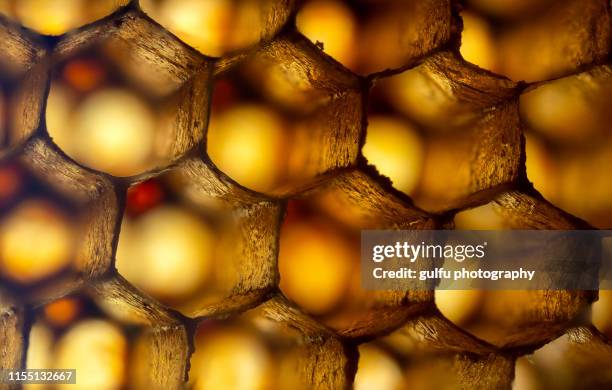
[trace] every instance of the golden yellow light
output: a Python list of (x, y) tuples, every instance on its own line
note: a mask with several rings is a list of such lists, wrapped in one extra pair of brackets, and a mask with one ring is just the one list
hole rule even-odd
[(45, 117), (46, 124), (48, 131), (54, 142), (58, 145), (69, 155), (75, 155), (78, 146), (77, 146), (71, 130), (71, 113), (74, 111), (76, 103), (76, 95), (68, 88), (63, 84), (53, 82), (49, 91), (46, 108)]
[(163, 1), (158, 4), (150, 0), (141, 2), (141, 6), (144, 11), (163, 25), (170, 31), (186, 43), (204, 54), (211, 56), (221, 56), (227, 49), (227, 40), (230, 33), (233, 4), (228, 0), (173, 0)]
[(254, 190), (263, 191), (271, 190), (278, 180), (282, 172), (283, 147), (285, 140), (285, 134), (282, 121), (278, 114), (263, 106), (255, 105), (241, 105), (219, 113), (213, 112), (210, 122), (207, 139), (207, 152), (212, 161), (224, 172), (241, 184)]
[(603, 333), (607, 334), (608, 336), (612, 335), (612, 290), (599, 290), (599, 299), (593, 304), (592, 309), (592, 321), (595, 326)]
[(70, 94), (65, 89), (51, 87), (49, 106), (47, 110), (47, 126), (50, 135), (56, 143), (77, 161), (92, 168), (118, 176), (127, 176), (140, 173), (153, 165), (153, 147), (155, 124), (153, 113), (141, 99), (127, 90), (119, 89), (106, 89), (90, 95), (76, 108), (75, 112), (68, 112), (71, 105)]
[(101, 18), (111, 13), (121, 6), (127, 4), (129, 0), (98, 0), (88, 2), (84, 0), (0, 0), (0, 12), (10, 17), (15, 19), (26, 27), (33, 29), (43, 34), (52, 35), (61, 35), (71, 30)]
[(512, 17), (517, 16), (524, 12), (535, 8), (548, 0), (469, 0), (472, 4), (493, 15), (503, 17)]
[[(29, 369), (47, 369), (51, 367), (52, 361), (53, 333), (47, 326), (37, 322), (32, 327), (29, 336), (29, 341), (27, 355), (26, 367)], [(39, 388), (40, 385), (30, 385), (24, 388)]]
[(418, 120), (430, 124), (430, 123), (437, 124), (444, 123), (455, 103), (451, 86), (447, 79), (417, 67), (394, 76), (386, 80), (384, 86), (389, 97), (392, 105), (401, 112), (405, 113)]
[(361, 345), (359, 348), (359, 362), (354, 384), (354, 390), (400, 389), (404, 387), (403, 378), (401, 369), (396, 361), (389, 355), (380, 349), (370, 345)]
[(70, 263), (75, 244), (76, 234), (67, 216), (55, 207), (46, 201), (33, 199), (24, 202), (19, 205), (2, 221), (0, 229), (0, 270), (8, 277), (22, 283), (32, 283), (48, 277), (64, 268)]
[(79, 26), (85, 3), (83, 0), (20, 0), (15, 2), (15, 8), (16, 16), (24, 26), (38, 31), (41, 33), (51, 35), (58, 35)]
[(493, 203), (490, 203), (480, 206), (457, 213), (454, 219), (456, 229), (465, 230), (495, 230), (504, 228), (504, 220), (500, 214), (496, 211)]
[(517, 359), (515, 365), (515, 374), (512, 386), (512, 390), (538, 390), (542, 389), (541, 379), (538, 378), (538, 371), (529, 357), (524, 356)]
[(121, 329), (109, 322), (102, 320), (93, 319), (79, 322), (67, 332), (58, 342), (55, 352), (55, 369), (75, 368), (77, 373), (77, 384), (68, 384), (58, 385), (58, 389), (85, 390), (103, 389), (105, 390), (120, 389), (124, 381), (126, 367), (127, 341)]
[(557, 165), (546, 146), (542, 141), (530, 133), (525, 133), (526, 145), (526, 167), (528, 179), (533, 183), (535, 188), (548, 200), (555, 203), (559, 200), (559, 174)]
[(323, 43), (324, 51), (332, 57), (346, 66), (351, 67), (354, 63), (356, 23), (355, 18), (350, 9), (344, 4), (338, 1), (324, 1), (318, 0), (306, 3), (302, 9), (298, 12), (296, 19), (296, 24), (301, 33), (303, 34), (313, 42), (319, 42)]
[(463, 26), (463, 30), (461, 38), (461, 42), (460, 53), (465, 60), (485, 69), (492, 70), (496, 70), (495, 44), (490, 26), (485, 20), (470, 12), (462, 12)]
[[(415, 39), (421, 34), (421, 29), (418, 12), (413, 13), (414, 19), (409, 16), (404, 7), (411, 7), (411, 11), (416, 11), (416, 8), (407, 3), (396, 2), (397, 8), (392, 7), (382, 12), (372, 13), (372, 18), (359, 28), (359, 44), (357, 48), (359, 55), (359, 70), (363, 73), (371, 73), (381, 71), (385, 69), (395, 69), (407, 64), (409, 60), (407, 54), (411, 51), (410, 48), (416, 43)], [(385, 6), (392, 5), (393, 2), (388, 2)]]
[(0, 0), (0, 13), (10, 17), (12, 14), (10, 7), (9, 0)]
[(374, 116), (369, 118), (366, 140), (363, 150), (363, 154), (371, 164), (375, 165), (380, 173), (390, 178), (395, 188), (408, 194), (412, 192), (418, 183), (423, 165), (423, 144), (415, 129), (403, 121), (390, 117)]
[(558, 183), (560, 188), (558, 198), (560, 198), (558, 206), (575, 215), (588, 221), (595, 226), (601, 228), (606, 228), (610, 226), (609, 216), (612, 209), (612, 198), (610, 194), (612, 190), (612, 181), (603, 179), (601, 167), (609, 167), (612, 163), (612, 139), (601, 139), (596, 146), (580, 153), (565, 154), (559, 162), (560, 172)]
[(445, 318), (446, 318), (458, 325), (463, 325), (470, 317), (476, 313), (482, 302), (484, 292), (480, 290), (435, 290), (435, 301), (436, 305)]
[(341, 302), (348, 287), (355, 255), (346, 240), (333, 232), (315, 224), (301, 223), (284, 226), (282, 231), (279, 258), (279, 266), (281, 277), (280, 287), (286, 296), (308, 312), (314, 314), (322, 314), (332, 309)]
[(161, 206), (153, 209), (134, 221), (124, 219), (118, 246), (116, 266), (119, 272), (132, 283), (154, 297), (165, 299), (181, 298), (192, 293), (199, 288), (210, 274), (213, 263), (215, 234), (209, 226), (187, 210), (174, 206)]
[[(607, 123), (602, 124), (602, 119), (607, 112), (607, 107), (605, 103), (605, 91), (589, 90), (593, 80), (580, 80), (570, 77), (542, 85), (533, 90), (521, 95), (520, 102), (521, 113), (530, 127), (546, 135), (554, 140), (569, 143), (580, 141), (588, 141), (608, 130)], [(601, 105), (598, 101), (602, 101)]]
[(270, 385), (271, 358), (264, 344), (253, 335), (238, 329), (224, 329), (215, 332), (196, 341), (196, 349), (191, 361), (190, 379), (194, 390), (239, 389), (250, 390), (267, 389)]

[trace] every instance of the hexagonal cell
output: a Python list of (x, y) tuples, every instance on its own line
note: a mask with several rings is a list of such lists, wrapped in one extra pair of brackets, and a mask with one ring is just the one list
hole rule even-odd
[(279, 264), (281, 281), (280, 287), (284, 294), (307, 313), (347, 337), (358, 338), (375, 335), (397, 327), (410, 316), (433, 303), (433, 291), (366, 291), (361, 287), (359, 234), (361, 229), (433, 229), (437, 225), (426, 213), (412, 206), (406, 196), (392, 189), (384, 178), (354, 170), (349, 170), (323, 183), (315, 189), (300, 195), (298, 199), (289, 202), (287, 215), (281, 230)]
[[(376, 79), (369, 98), (370, 114), (389, 114), (418, 131), (421, 135), (424, 151), (416, 150), (406, 151), (406, 155), (421, 161), (417, 181), (410, 192), (419, 206), (431, 210), (438, 210), (462, 206), (468, 204), (488, 190), (517, 181), (521, 175), (522, 137), (517, 98), (522, 88), (509, 80), (495, 75), (466, 62), (453, 52), (441, 51), (427, 58), (417, 66), (401, 73)], [(368, 152), (368, 134), (363, 152)], [(371, 162), (380, 169), (380, 163)], [(400, 143), (394, 141), (395, 148)], [(387, 152), (384, 156), (393, 156)]]
[[(64, 156), (52, 146), (41, 140), (33, 140), (26, 145), (23, 151), (4, 161), (0, 167), (0, 179), (2, 183), (0, 194), (1, 223), (0, 234), (0, 276), (3, 285), (15, 290), (21, 299), (28, 301), (37, 297), (52, 298), (71, 288), (83, 278), (88, 278), (106, 272), (110, 264), (115, 225), (117, 220), (117, 201), (113, 187), (105, 178), (88, 172), (65, 160)], [(37, 245), (32, 245), (33, 236), (37, 241)]]
[(61, 39), (53, 52), (52, 78), (46, 114), (47, 130), (53, 141), (72, 158), (85, 166), (117, 176), (130, 176), (166, 166), (201, 143), (207, 123), (209, 85), (211, 62), (160, 28), (137, 10), (127, 8), (120, 13)]
[(120, 273), (141, 290), (191, 317), (218, 315), (250, 307), (259, 303), (277, 283), (278, 275), (276, 270), (277, 234), (283, 209), (281, 203), (246, 190), (197, 158), (183, 161), (174, 169), (158, 178), (135, 185), (128, 191), (128, 201), (118, 245), (116, 265)]
[[(573, 320), (578, 320), (586, 315), (590, 304), (595, 298), (594, 294), (588, 291), (542, 290), (516, 291), (503, 291), (486, 291), (479, 294), (468, 294), (468, 292), (447, 292), (465, 303), (469, 315), (454, 319), (455, 323), (476, 336), (499, 347), (516, 347), (542, 344), (559, 336)], [(522, 229), (575, 230), (589, 228), (588, 224), (558, 209), (542, 199), (539, 195), (516, 192), (505, 192), (495, 197), (491, 203), (458, 213), (455, 217), (456, 227), (460, 229)], [(451, 311), (449, 317), (453, 318), (455, 309), (462, 314), (458, 307), (442, 307), (443, 313)]]
[(315, 46), (297, 33), (287, 32), (248, 57), (239, 65), (222, 73), (217, 84), (208, 138), (207, 153), (219, 168), (242, 184), (268, 193), (283, 194), (291, 193), (329, 171), (356, 164), (364, 117), (364, 96), (361, 81), (332, 60), (322, 55)]
[(537, 81), (550, 79), (570, 74), (587, 64), (600, 63), (606, 59), (610, 51), (610, 43), (612, 39), (612, 33), (610, 28), (611, 16), (609, 4), (604, 0), (588, 0), (581, 2), (558, 2), (543, 9), (538, 15), (528, 21), (511, 24), (501, 32), (499, 41), (501, 73), (515, 80)]
[(588, 326), (584, 326), (570, 329), (566, 334), (528, 355), (517, 359), (514, 384), (515, 388), (545, 388), (568, 389), (582, 388), (586, 389), (607, 388), (612, 384), (612, 348), (608, 339), (593, 328)]
[[(403, 388), (435, 389), (446, 388), (450, 389), (463, 387), (472, 388), (509, 388), (511, 383), (514, 363), (514, 359), (489, 345), (467, 334), (456, 327), (434, 310), (411, 319), (403, 327), (380, 339), (363, 345), (381, 348), (391, 354), (401, 366)], [(356, 379), (360, 376), (358, 370)]]
[(225, 320), (207, 320), (200, 324), (195, 337), (195, 350), (191, 360), (189, 382), (193, 389), (201, 390), (227, 388), (278, 389), (293, 388), (310, 388), (333, 389), (349, 387), (354, 373), (357, 352), (351, 347), (343, 346), (339, 338), (324, 327), (313, 321), (291, 306), (283, 298), (276, 296), (257, 308)]
[(92, 3), (85, 0), (4, 0), (0, 5), (0, 13), (1, 13), (17, 21), (25, 27), (35, 30), (40, 34), (53, 35), (60, 35), (76, 28), (100, 19), (122, 7), (128, 4), (131, 0), (99, 0)]
[(325, 52), (352, 70), (365, 74), (397, 68), (409, 65), (423, 56), (451, 42), (460, 28), (453, 2), (445, 0), (431, 0), (416, 2), (372, 1), (326, 1), (314, 0), (303, 2), (297, 14), (296, 21), (297, 28), (314, 43), (319, 42)]
[(2, 51), (0, 55), (0, 155), (4, 154), (6, 150), (20, 145), (39, 128), (47, 80), (47, 71), (42, 63), (42, 59), (46, 53), (45, 45), (33, 34), (12, 23), (0, 15), (0, 41), (2, 41)]
[(218, 57), (249, 48), (272, 38), (285, 24), (288, 20), (293, 7), (294, 0), (241, 0), (237, 1), (225, 0), (141, 0), (140, 5), (142, 10), (179, 38), (205, 55)]
[(59, 368), (76, 368), (76, 385), (62, 385), (57, 388), (89, 389), (94, 388), (116, 389), (125, 388), (141, 389), (150, 388), (176, 388), (185, 379), (188, 354), (187, 332), (178, 320), (166, 313), (154, 303), (138, 296), (122, 280), (110, 280), (95, 284), (92, 287), (41, 307), (33, 315), (35, 320), (31, 329), (26, 368), (46, 369)]

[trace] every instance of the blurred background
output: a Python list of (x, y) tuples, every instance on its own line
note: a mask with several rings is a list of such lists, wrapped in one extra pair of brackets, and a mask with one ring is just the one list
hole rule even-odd
[[(460, 58), (488, 72), (531, 84), (518, 98), (525, 141), (527, 178), (547, 201), (601, 229), (612, 229), (612, 110), (612, 68), (604, 64), (569, 74), (554, 40), (579, 44), (562, 15), (580, 15), (578, 2), (543, 0), (471, 0), (453, 11), (461, 17)], [(295, 15), (297, 30), (329, 56), (340, 74), (376, 75), (366, 103), (367, 126), (361, 151), (368, 164), (390, 180), (394, 189), (410, 197), (425, 211), (443, 211), (454, 194), (446, 178), (454, 165), (453, 147), (474, 123), (441, 81), (416, 63), (405, 50), (421, 36), (426, 22), (417, 2), (315, 0), (298, 2)], [(98, 43), (56, 61), (44, 110), (45, 127), (53, 143), (78, 164), (116, 178), (139, 177), (171, 162), (166, 141), (180, 109), (176, 100), (178, 86), (150, 83), (146, 68), (130, 67), (120, 46)], [(236, 233), (225, 208), (213, 202), (193, 202), (179, 172), (168, 171), (129, 186), (116, 252), (117, 272), (140, 290), (186, 316), (202, 302), (218, 302), (227, 291), (227, 269), (218, 261), (221, 242)], [(258, 67), (245, 64), (216, 76), (211, 96), (209, 118), (202, 157), (245, 188), (269, 195), (281, 195), (313, 176), (305, 161), (303, 148), (306, 122), (326, 102), (319, 102), (316, 87), (300, 85), (285, 89), (275, 78), (265, 79)], [(330, 191), (289, 200), (280, 233), (279, 267), (281, 292), (304, 312), (338, 332), (366, 310), (359, 280), (359, 231), (366, 227), (360, 220), (362, 211), (337, 207), (342, 194)], [(65, 197), (16, 157), (7, 156), (0, 162), (0, 284), (18, 292), (48, 286), (74, 270), (87, 205)], [(138, 351), (142, 328), (120, 322), (88, 295), (78, 293), (37, 308), (28, 345), (27, 368), (76, 367), (84, 381), (69, 389), (117, 389), (133, 387), (140, 360), (147, 358)], [(198, 328), (188, 381), (193, 389), (255, 389), (288, 388), (292, 380), (279, 362), (290, 359), (297, 341), (264, 319), (256, 308), (227, 320), (205, 320)], [(142, 11), (184, 42), (206, 56), (224, 58), (254, 47), (268, 31), (264, 11), (274, 8), (270, 0), (140, 0)], [(422, 356), (392, 335), (360, 345), (355, 389), (425, 388), (437, 363), (435, 356)], [(0, 0), (0, 12), (6, 17), (43, 35), (60, 35), (109, 15), (127, 2), (70, 0)], [(507, 314), (498, 308), (500, 297), (479, 291), (435, 291), (435, 304), (443, 315), (459, 327), (491, 343), (503, 338), (497, 326)], [(515, 389), (568, 388), (580, 378), (572, 377), (563, 353), (567, 340), (563, 337), (516, 361)], [(17, 79), (0, 65), (0, 145), (4, 149), (14, 145), (15, 111), (21, 100)], [(491, 203), (459, 212), (454, 219), (456, 229), (503, 229), (509, 227)], [(590, 313), (595, 328), (612, 338), (612, 292), (602, 290)], [(294, 91), (306, 90), (304, 104)]]

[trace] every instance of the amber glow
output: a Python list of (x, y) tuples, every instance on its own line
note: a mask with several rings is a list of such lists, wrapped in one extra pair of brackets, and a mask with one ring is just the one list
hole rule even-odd
[[(28, 369), (48, 369), (52, 367), (53, 359), (53, 346), (54, 338), (51, 329), (37, 321), (32, 327), (29, 334), (29, 338), (27, 354), (26, 367)], [(42, 385), (38, 384), (28, 384), (23, 386), (23, 389), (28, 390), (36, 390), (41, 389)]]
[(359, 50), (360, 69), (361, 73), (370, 73), (389, 69), (398, 68), (406, 64), (406, 55), (407, 49), (418, 35), (420, 26), (416, 20), (407, 21), (407, 12), (401, 7), (411, 7), (413, 11), (415, 8), (407, 2), (403, 4), (396, 2), (398, 5), (397, 9), (392, 7), (385, 12), (377, 13), (364, 25), (360, 27), (358, 50)]
[(182, 0), (180, 1), (163, 1), (156, 11), (150, 5), (154, 2), (143, 2), (143, 10), (150, 13), (166, 26), (182, 40), (205, 54), (216, 56), (222, 55), (224, 48), (223, 40), (227, 33), (224, 29), (228, 26), (231, 13), (231, 3), (226, 0), (203, 1), (199, 0)]
[[(67, 216), (51, 204), (42, 200), (29, 200), (22, 203), (3, 219), (0, 229), (0, 268), (6, 276), (22, 283), (30, 283), (38, 281), (55, 273), (66, 267), (70, 262), (75, 243), (75, 232)], [(36, 244), (32, 245), (32, 238), (36, 238)]]
[(127, 341), (122, 331), (113, 324), (103, 320), (86, 320), (75, 325), (61, 338), (56, 346), (54, 366), (58, 368), (75, 368), (78, 374), (76, 384), (58, 385), (58, 389), (87, 390), (100, 389), (111, 390), (120, 388), (124, 380), (127, 349)]
[(159, 204), (163, 199), (165, 195), (164, 191), (160, 183), (156, 179), (151, 179), (128, 188), (126, 211), (131, 215), (137, 215), (143, 213)]
[(442, 315), (457, 325), (463, 325), (472, 315), (476, 314), (479, 307), (482, 302), (484, 291), (476, 290), (435, 290), (435, 302)]
[(490, 27), (485, 20), (470, 12), (462, 12), (463, 26), (464, 26), (461, 38), (461, 43), (460, 52), (465, 60), (485, 69), (491, 70), (495, 70), (496, 66), (495, 49), (495, 44)]
[(389, 78), (385, 83), (386, 90), (392, 104), (395, 108), (404, 113), (411, 115), (411, 117), (428, 124), (434, 124), (447, 123), (447, 119), (450, 111), (455, 103), (451, 86), (449, 81), (440, 76), (428, 72), (418, 67)]
[(0, 11), (8, 13), (11, 4), (14, 10), (14, 14), (9, 15), (15, 18), (26, 27), (36, 30), (42, 34), (53, 35), (60, 35), (70, 30), (91, 22), (112, 12), (121, 5), (126, 4), (128, 0), (98, 0), (90, 2), (83, 0), (9, 0), (0, 3)]
[(63, 76), (72, 87), (84, 92), (90, 91), (101, 84), (105, 76), (105, 70), (100, 64), (95, 61), (79, 60), (75, 60), (68, 63), (63, 70)]
[(602, 228), (610, 227), (609, 217), (612, 210), (612, 198), (610, 194), (612, 190), (612, 181), (603, 179), (601, 175), (601, 167), (612, 166), (612, 140), (603, 140), (595, 148), (576, 155), (570, 155), (562, 161), (560, 178), (559, 182), (560, 188), (560, 197), (559, 206), (576, 216), (584, 218), (596, 226)]
[(80, 308), (77, 300), (70, 298), (63, 298), (46, 305), (44, 311), (46, 319), (51, 323), (57, 326), (67, 326), (77, 317)]
[(524, 356), (516, 360), (515, 367), (515, 377), (513, 383), (513, 390), (537, 390), (541, 389), (541, 385), (538, 379), (538, 373), (532, 361), (529, 357)]
[(349, 8), (341, 2), (335, 1), (324, 1), (319, 0), (306, 3), (304, 7), (297, 13), (296, 24), (299, 30), (314, 43), (321, 42), (325, 52), (346, 66), (351, 67), (354, 63), (356, 25), (354, 16)]
[(25, 26), (36, 30), (44, 34), (57, 35), (64, 33), (68, 30), (78, 26), (79, 22), (79, 17), (82, 12), (82, 8), (84, 5), (84, 0), (18, 0), (15, 5), (16, 16)]
[(518, 16), (522, 13), (531, 9), (532, 9), (538, 5), (551, 0), (471, 0), (469, 2), (492, 15), (504, 17), (513, 17)]
[(493, 203), (488, 203), (488, 204), (462, 211), (456, 214), (454, 221), (455, 223), (456, 229), (465, 230), (495, 230), (504, 228), (504, 218), (496, 211)]
[(153, 209), (134, 220), (124, 219), (118, 247), (116, 265), (120, 273), (136, 286), (155, 297), (162, 299), (171, 299), (180, 298), (190, 294), (200, 288), (211, 272), (213, 257), (214, 233), (208, 225), (187, 210), (173, 206), (161, 206)]
[(0, 167), (0, 202), (6, 201), (17, 194), (21, 186), (21, 178), (19, 174), (18, 169), (14, 167), (9, 165), (9, 166)]
[(215, 331), (209, 335), (196, 338), (196, 349), (191, 361), (190, 379), (193, 384), (195, 390), (237, 389), (252, 390), (265, 389), (269, 388), (270, 382), (271, 358), (264, 344), (252, 334), (242, 330), (232, 328)]
[(284, 294), (310, 313), (321, 314), (333, 309), (335, 305), (340, 303), (348, 287), (354, 258), (358, 253), (354, 254), (346, 240), (330, 229), (317, 224), (297, 223), (287, 225), (282, 229), (279, 259), (279, 266), (281, 277), (280, 287)]
[(53, 85), (51, 89), (46, 113), (48, 131), (54, 141), (70, 156), (87, 166), (118, 176), (127, 176), (139, 173), (152, 166), (155, 125), (152, 111), (141, 99), (129, 91), (121, 89), (105, 89), (89, 95), (76, 107), (74, 98), (67, 89)]
[(254, 105), (241, 105), (219, 113), (213, 112), (208, 130), (207, 143), (207, 152), (213, 162), (224, 172), (241, 184), (250, 188), (261, 191), (271, 190), (278, 180), (282, 172), (282, 156), (285, 135), (281, 118), (274, 112), (264, 106)]
[(521, 113), (530, 127), (546, 135), (554, 140), (569, 143), (580, 141), (591, 141), (597, 136), (609, 130), (608, 123), (604, 118), (609, 115), (608, 105), (597, 102), (606, 102), (605, 96), (606, 90), (591, 90), (590, 84), (593, 80), (586, 79), (582, 81), (572, 77), (568, 77), (539, 87), (522, 95), (520, 100), (521, 108)]
[(389, 355), (382, 350), (376, 347), (368, 345), (363, 345), (359, 347), (359, 359), (357, 373), (355, 378), (354, 387), (355, 390), (400, 389), (405, 388), (401, 369), (396, 361)]
[(421, 139), (414, 129), (403, 121), (389, 117), (374, 116), (369, 118), (366, 140), (363, 150), (364, 156), (368, 159), (369, 163), (375, 165), (380, 173), (390, 178), (395, 188), (409, 194), (413, 191), (419, 180), (423, 162), (423, 147)]
[(546, 146), (540, 139), (530, 134), (525, 134), (526, 144), (526, 167), (528, 179), (532, 182), (537, 190), (548, 200), (555, 203), (559, 200), (559, 167)]
[(592, 321), (595, 326), (603, 333), (609, 336), (612, 336), (612, 290), (599, 290), (599, 299), (593, 304), (592, 309)]
[(2, 13), (6, 15), (10, 15), (10, 9), (9, 0), (0, 0), (0, 13)]
[(164, 0), (157, 2), (150, 0), (144, 0), (139, 3), (144, 11), (186, 43), (204, 54), (211, 56), (221, 56), (229, 51), (241, 49), (258, 42), (264, 27), (262, 22), (261, 7), (266, 2), (256, 1), (246, 1), (236, 2), (228, 0)]

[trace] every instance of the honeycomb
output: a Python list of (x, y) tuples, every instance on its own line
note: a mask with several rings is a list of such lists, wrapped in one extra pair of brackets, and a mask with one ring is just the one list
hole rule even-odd
[[(607, 291), (363, 291), (354, 283), (360, 229), (576, 229), (612, 228), (612, 137), (608, 102), (612, 95), (611, 4), (607, 1), (352, 1), (234, 0), (61, 2), (0, 1), (0, 368), (78, 367), (79, 389), (344, 388), (484, 389), (607, 388), (612, 386), (611, 297)], [(111, 110), (94, 117), (97, 121), (119, 119), (112, 122), (122, 135), (136, 140), (128, 147), (99, 134), (81, 150), (70, 132), (67, 117), (50, 116), (59, 96), (75, 96), (96, 110), (103, 100), (129, 106), (136, 95), (146, 100), (150, 119), (141, 123)], [(191, 256), (208, 277), (156, 269), (153, 282), (143, 277), (155, 265), (148, 261), (164, 250), (156, 241), (185, 243), (196, 250)], [(263, 117), (265, 125), (258, 130), (272, 138), (254, 143), (254, 151), (239, 147), (249, 136), (239, 133), (225, 140), (232, 127), (248, 126)], [(21, 227), (11, 223), (22, 215), (44, 222), (36, 229), (26, 230), (27, 248), (5, 244)], [(87, 98), (105, 73), (112, 88), (97, 100)], [(197, 24), (190, 32), (165, 7), (187, 8), (187, 24)], [(386, 151), (400, 162), (386, 165), (374, 143), (390, 140)], [(221, 32), (201, 32), (200, 25), (225, 19)], [(53, 234), (71, 237), (58, 248), (43, 237)], [(58, 349), (54, 362), (44, 362), (41, 349)], [(275, 141), (277, 123), (284, 128), (285, 143)], [(163, 221), (148, 230), (141, 227), (142, 219)], [(203, 241), (214, 243), (212, 252), (197, 251)], [(188, 12), (202, 11), (206, 18), (193, 22)], [(227, 118), (232, 109), (243, 119), (238, 125)], [(154, 140), (142, 152), (144, 131)], [(234, 155), (224, 159), (222, 151), (237, 145)], [(46, 225), (50, 221), (65, 227), (59, 233)], [(62, 79), (72, 79), (75, 90), (67, 90)], [(197, 226), (198, 235), (177, 234)], [(171, 218), (181, 221), (175, 228), (164, 223)], [(25, 259), (17, 251), (37, 249)], [(95, 382), (99, 375), (112, 377), (106, 382)]]

